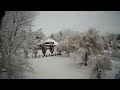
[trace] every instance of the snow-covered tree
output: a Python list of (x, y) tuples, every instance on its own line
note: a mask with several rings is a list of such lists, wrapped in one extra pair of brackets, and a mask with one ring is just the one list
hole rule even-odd
[(65, 39), (67, 37), (74, 34), (75, 31), (74, 31), (70, 29), (63, 29), (62, 31), (52, 34), (54, 35), (54, 39), (58, 42), (60, 42), (60, 41)]
[(41, 43), (45, 38), (45, 36), (41, 28), (38, 30), (34, 32), (33, 32), (31, 28), (27, 30), (26, 33), (26, 38), (24, 44), (26, 49), (24, 50), (28, 50), (31, 49), (29, 50), (34, 49), (34, 47), (38, 48), (38, 46), (39, 48), (38, 43)]
[(60, 35), (62, 36), (62, 31), (60, 31)]
[(25, 50), (27, 49), (28, 50), (32, 48), (35, 44), (35, 38), (34, 34), (31, 29), (30, 27), (30, 31), (29, 29), (26, 33), (26, 38), (24, 44), (25, 46), (23, 47), (27, 48)]
[(54, 39), (54, 35), (52, 33), (50, 37), (52, 39)]
[(38, 43), (39, 42), (45, 38), (45, 34), (43, 32), (41, 27), (40, 29), (39, 29), (35, 32), (36, 36), (36, 38), (38, 39)]
[(108, 35), (107, 34), (102, 36), (101, 37), (102, 41), (103, 39), (104, 46), (104, 50), (109, 50), (109, 44)]
[(116, 35), (117, 34), (111, 33), (108, 34), (108, 39), (109, 41), (113, 41), (113, 40)]
[(25, 67), (29, 66), (29, 63), (28, 62), (24, 57), (22, 53), (24, 45), (24, 43), (26, 39), (26, 30), (32, 25), (31, 21), (32, 23), (33, 18), (36, 14), (35, 13), (37, 12), (27, 11), (7, 11), (6, 10), (5, 15), (2, 20), (0, 34), (2, 39), (1, 46), (1, 50), (2, 58), (0, 62), (1, 66), (0, 64), (0, 78), (3, 78), (1, 77), (2, 73), (3, 66), (5, 70), (6, 68), (6, 72), (8, 76), (7, 78), (11, 79), (14, 78), (22, 78), (23, 75), (22, 74), (27, 68)]
[(54, 36), (54, 40), (57, 40), (55, 41), (60, 42), (61, 38), (61, 35), (58, 33), (53, 34)]
[(117, 55), (118, 51), (117, 45), (118, 47), (117, 38), (116, 37), (118, 36), (114, 36), (112, 46), (113, 50), (112, 51), (112, 55), (114, 58), (115, 59)]
[(100, 36), (98, 32), (98, 30), (97, 32), (94, 28), (90, 28), (86, 33), (82, 34), (81, 39), (79, 41), (80, 45), (79, 46), (80, 48), (84, 48), (84, 53), (83, 50), (82, 52), (80, 52), (81, 50), (79, 52), (79, 53), (83, 53), (82, 55), (85, 55), (81, 57), (85, 57), (83, 59), (85, 66), (87, 66), (87, 62), (89, 58), (89, 56), (93, 55), (92, 54), (96, 55), (94, 54), (99, 54), (103, 52), (103, 44), (101, 38), (100, 40)]
[(104, 45), (102, 40), (98, 32), (98, 30), (97, 32), (94, 28), (90, 28), (87, 32), (76, 32), (68, 30), (64, 31), (63, 31), (62, 35), (63, 35), (62, 41), (62, 45), (64, 45), (61, 47), (65, 47), (63, 49), (69, 53), (72, 52), (74, 52), (78, 55), (82, 57), (80, 58), (82, 58), (85, 65), (86, 66), (87, 66), (87, 62), (90, 56), (94, 54), (94, 55), (98, 54), (103, 53)]
[(79, 32), (76, 32), (68, 29), (65, 31), (63, 31), (61, 36), (62, 36), (61, 42), (60, 40), (58, 47), (59, 45), (58, 49), (59, 48), (61, 47), (62, 51), (65, 51), (68, 55), (69, 57), (69, 53), (73, 52), (73, 50), (74, 52), (76, 48), (74, 47), (76, 46), (71, 43), (74, 42), (73, 36), (77, 34)]
[(73, 33), (73, 35), (70, 35), (68, 39), (69, 39), (69, 44), (70, 50), (71, 52), (75, 52), (78, 51), (79, 47), (80, 49), (82, 45), (82, 37), (83, 33), (81, 32), (82, 33), (78, 32), (74, 32), (76, 33)]

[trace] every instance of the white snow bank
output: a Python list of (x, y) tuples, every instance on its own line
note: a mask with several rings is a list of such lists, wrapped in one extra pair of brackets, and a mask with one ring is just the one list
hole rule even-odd
[(33, 59), (29, 59), (29, 61), (34, 65), (32, 66), (35, 70), (35, 73), (26, 73), (24, 74), (28, 77), (25, 78), (32, 79), (89, 79), (90, 75), (90, 71), (91, 71), (89, 67), (82, 67), (78, 64), (75, 64), (73, 59), (69, 58), (71, 57), (63, 56), (50, 56), (52, 57), (48, 57)]

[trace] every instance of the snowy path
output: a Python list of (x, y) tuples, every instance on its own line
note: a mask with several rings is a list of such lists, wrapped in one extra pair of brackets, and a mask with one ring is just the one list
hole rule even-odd
[(74, 61), (71, 57), (65, 56), (52, 56), (48, 57), (33, 59), (29, 59), (29, 60), (32, 64), (33, 69), (34, 67), (35, 73), (27, 73), (25, 74), (27, 79), (88, 79), (90, 75), (89, 76), (90, 72), (90, 69), (87, 67), (83, 67), (78, 64), (74, 63)]

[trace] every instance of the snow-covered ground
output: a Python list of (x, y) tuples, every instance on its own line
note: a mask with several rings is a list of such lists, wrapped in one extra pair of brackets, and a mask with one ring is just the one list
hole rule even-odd
[[(73, 58), (73, 56), (68, 57), (67, 55), (60, 55), (58, 56), (53, 56), (45, 57), (37, 58), (33, 58), (29, 57), (31, 58), (29, 60), (32, 65), (33, 69), (34, 67), (34, 72), (25, 73), (26, 79), (89, 79), (90, 77), (91, 68), (90, 67), (80, 66), (79, 61), (75, 61)], [(114, 79), (114, 75), (115, 75), (120, 65), (120, 61), (111, 60), (113, 64), (113, 69), (111, 70), (105, 71), (106, 73), (105, 79)], [(39, 49), (39, 53), (38, 55), (42, 56), (42, 53)], [(47, 51), (47, 54), (49, 54), (49, 51)], [(31, 54), (29, 55), (31, 56)]]
[[(30, 59), (29, 60), (32, 64), (32, 66), (34, 69), (35, 70), (33, 74), (32, 72), (30, 73), (25, 73), (27, 79), (89, 79), (90, 74), (89, 76), (91, 69), (90, 71), (89, 67), (80, 66), (79, 64), (74, 62), (73, 58), (69, 57), (66, 55), (61, 55), (59, 56), (53, 56), (45, 57)], [(40, 50), (39, 53), (41, 52)]]

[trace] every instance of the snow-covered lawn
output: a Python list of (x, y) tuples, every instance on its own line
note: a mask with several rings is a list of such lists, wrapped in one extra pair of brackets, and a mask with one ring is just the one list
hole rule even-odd
[(91, 69), (90, 71), (89, 67), (80, 66), (79, 64), (74, 62), (73, 58), (69, 57), (66, 55), (62, 55), (60, 56), (55, 56), (45, 57), (30, 59), (29, 60), (32, 64), (32, 66), (34, 69), (35, 70), (33, 74), (32, 72), (30, 73), (25, 73), (27, 79), (89, 79), (90, 74), (89, 76)]
[[(79, 61), (74, 61), (74, 57), (72, 56), (68, 57), (67, 55), (60, 55), (56, 56), (43, 57), (39, 58), (31, 58), (31, 56), (29, 60), (32, 65), (33, 69), (34, 67), (34, 72), (25, 73), (26, 79), (89, 79), (90, 77), (91, 69), (90, 67), (80, 66)], [(120, 66), (120, 61), (111, 60), (113, 64), (113, 69), (111, 70), (105, 71), (106, 73), (106, 75), (104, 79), (114, 79), (114, 75), (115, 75), (117, 71)], [(40, 50), (38, 55), (42, 55), (41, 51)], [(49, 51), (46, 53), (49, 54)]]

